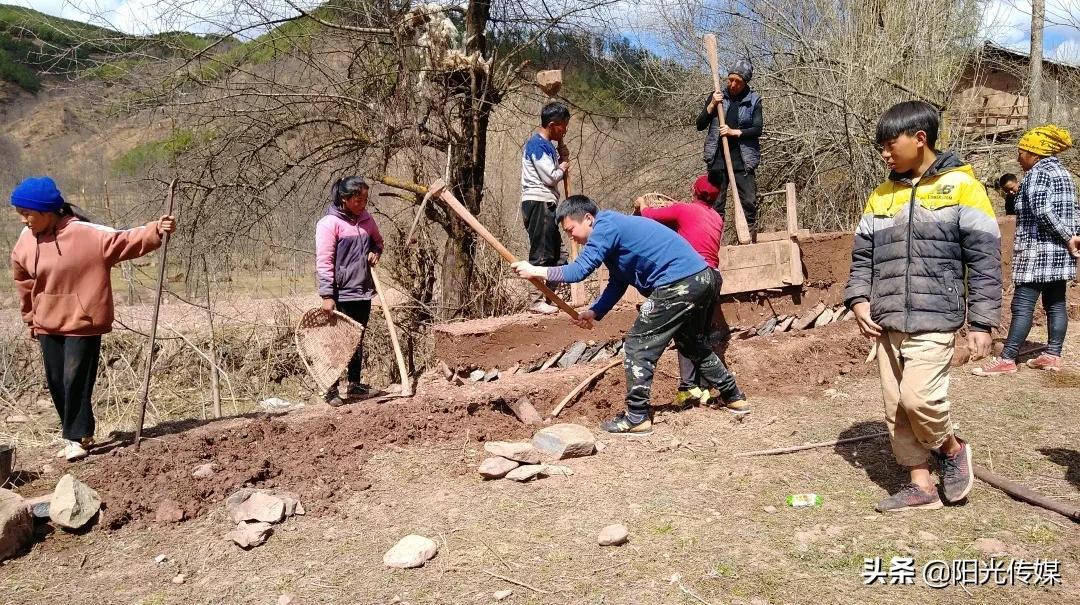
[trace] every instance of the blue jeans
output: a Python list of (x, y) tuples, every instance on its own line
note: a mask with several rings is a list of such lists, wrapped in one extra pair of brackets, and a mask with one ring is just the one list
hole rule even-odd
[(1034, 310), (1037, 301), (1041, 293), (1047, 318), (1048, 334), (1047, 353), (1057, 356), (1061, 356), (1068, 323), (1066, 300), (1066, 280), (1052, 282), (1016, 284), (1011, 306), (1012, 321), (1006, 342), (1001, 357), (1012, 361), (1017, 358), (1020, 346), (1027, 337), (1031, 329)]

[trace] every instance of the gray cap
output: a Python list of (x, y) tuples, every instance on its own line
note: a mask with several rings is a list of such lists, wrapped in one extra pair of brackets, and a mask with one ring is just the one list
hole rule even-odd
[(753, 76), (753, 67), (749, 60), (738, 60), (729, 71), (729, 74), (735, 74), (741, 77), (746, 83), (750, 82)]

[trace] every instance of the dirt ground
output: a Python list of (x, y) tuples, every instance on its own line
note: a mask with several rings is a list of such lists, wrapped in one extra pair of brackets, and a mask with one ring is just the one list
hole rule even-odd
[[(1077, 526), (1063, 517), (1017, 502), (979, 482), (966, 505), (890, 518), (873, 513), (873, 504), (903, 481), (882, 438), (777, 457), (734, 458), (736, 452), (834, 439), (883, 431), (878, 381), (861, 362), (867, 347), (850, 321), (810, 332), (733, 343), (724, 354), (753, 400), (754, 412), (741, 422), (724, 412), (701, 409), (678, 413), (658, 409), (656, 433), (640, 438), (601, 437), (607, 447), (595, 457), (566, 461), (576, 474), (526, 483), (484, 482), (474, 473), (486, 440), (526, 438), (530, 433), (508, 414), (502, 402), (524, 394), (545, 412), (596, 365), (545, 371), (480, 385), (453, 387), (437, 376), (424, 377), (417, 398), (381, 404), (367, 402), (336, 409), (314, 406), (289, 414), (157, 427), (139, 454), (121, 446), (71, 466), (28, 451), (20, 464), (41, 475), (19, 489), (25, 496), (45, 492), (63, 472), (71, 471), (100, 491), (108, 507), (97, 526), (82, 535), (43, 531), (30, 551), (0, 566), (0, 603), (57, 603), (94, 596), (99, 603), (274, 603), (286, 593), (301, 603), (489, 603), (496, 590), (513, 589), (509, 603), (953, 603), (1080, 603), (1076, 579), (1080, 548)], [(1080, 364), (1070, 362), (1067, 371), (1054, 377), (1030, 371), (989, 383), (954, 368), (952, 397), (959, 430), (973, 443), (976, 462), (1061, 501), (1080, 505), (1080, 425), (1075, 401), (1080, 400)], [(862, 586), (864, 557), (913, 556), (918, 568), (928, 561), (974, 559), (979, 538), (1001, 539), (1008, 558), (1060, 560), (1062, 582), (1058, 587), (1002, 586), (928, 588), (917, 575), (915, 586)], [(309, 513), (279, 525), (267, 544), (245, 553), (223, 538), (230, 528), (221, 500), (244, 483), (299, 492)], [(621, 406), (624, 382), (616, 368), (563, 414), (565, 420), (593, 426)], [(391, 571), (380, 558), (400, 537), (416, 532), (437, 540), (441, 552), (421, 570)], [(623, 522), (630, 530), (630, 543), (620, 548), (598, 547), (595, 539), (601, 526)], [(675, 387), (675, 361), (669, 353), (659, 370), (653, 398), (658, 402)], [(175, 525), (154, 523), (153, 512), (165, 498), (177, 502), (189, 519)], [(821, 508), (792, 510), (783, 503), (787, 495), (814, 491), (825, 499)], [(222, 467), (213, 478), (201, 482), (190, 477), (193, 467), (209, 460)], [(1080, 324), (1073, 324), (1068, 350), (1080, 348)]]

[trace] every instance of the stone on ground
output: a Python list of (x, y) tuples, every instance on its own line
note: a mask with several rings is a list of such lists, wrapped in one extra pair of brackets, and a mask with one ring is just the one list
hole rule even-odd
[(613, 524), (603, 528), (600, 532), (598, 538), (598, 544), (602, 546), (616, 546), (624, 544), (628, 541), (629, 533), (627, 527), (621, 524)]
[(559, 359), (557, 365), (561, 368), (566, 368), (577, 363), (582, 356), (588, 346), (586, 342), (582, 341), (577, 341), (571, 345)]
[(757, 336), (765, 336), (770, 334), (774, 332), (778, 323), (778, 320), (776, 316), (769, 319), (762, 324), (757, 330)]
[(813, 324), (815, 328), (824, 326), (828, 324), (832, 321), (833, 313), (831, 309), (825, 308), (821, 313), (815, 320)]
[(52, 494), (50, 493), (26, 499), (26, 505), (32, 517), (39, 519), (49, 519), (49, 511)]
[(234, 530), (230, 531), (225, 537), (231, 540), (245, 550), (264, 544), (272, 532), (272, 526), (266, 522), (239, 522)]
[(290, 401), (276, 397), (273, 397), (262, 400), (259, 404), (263, 410), (269, 412), (287, 410), (294, 408), (304, 407), (305, 404)]
[(300, 496), (296, 493), (284, 491), (280, 491), (272, 494), (283, 501), (285, 507), (284, 512), (285, 517), (290, 517), (296, 515), (305, 515), (306, 512), (300, 501)]
[(545, 465), (539, 464), (533, 465), (524, 465), (514, 469), (505, 475), (505, 478), (515, 481), (521, 482), (525, 482), (535, 478), (543, 473)]
[(542, 424), (542, 418), (541, 416), (527, 397), (521, 397), (508, 406), (514, 414), (522, 423), (527, 425)]
[(229, 497), (226, 502), (226, 506), (230, 519), (236, 523), (247, 521), (256, 521), (270, 523), (280, 522), (285, 517), (285, 503), (281, 498), (258, 491), (247, 489), (242, 489)]
[(186, 580), (186, 576), (183, 574), (178, 574), (172, 578), (172, 583), (178, 585), (183, 584)]
[(540, 455), (534, 448), (532, 443), (526, 442), (514, 442), (492, 441), (485, 443), (484, 448), (486, 452), (494, 456), (499, 456), (525, 464), (538, 464), (540, 461)]
[(795, 316), (790, 316), (779, 323), (776, 327), (774, 331), (776, 333), (782, 333), (787, 331), (797, 319)]
[(403, 569), (419, 567), (435, 556), (438, 551), (438, 546), (433, 540), (416, 534), (406, 536), (385, 553), (383, 558), (384, 566)]
[(20, 495), (5, 489), (0, 489), (0, 561), (7, 559), (18, 552), (31, 541), (33, 533), (33, 522), (27, 503)]
[(469, 375), (469, 380), (474, 382), (481, 381), (485, 377), (486, 373), (484, 370), (479, 369), (472, 371)]
[(544, 464), (540, 474), (546, 476), (571, 476), (575, 473), (571, 468), (564, 466), (558, 465)]
[(580, 425), (564, 423), (550, 426), (540, 430), (533, 437), (532, 444), (537, 450), (550, 455), (556, 459), (561, 459), (592, 455), (595, 451), (595, 438), (590, 430)]
[(185, 516), (184, 510), (173, 500), (169, 499), (165, 499), (159, 503), (154, 516), (155, 522), (160, 523), (177, 523), (184, 520)]
[(279, 596), (278, 605), (296, 605), (297, 601), (292, 595), (286, 594), (282, 594), (284, 595)]
[(500, 590), (493, 593), (493, 598), (497, 601), (501, 601), (506, 599), (513, 594), (513, 590)]
[(193, 478), (202, 479), (206, 479), (212, 477), (215, 471), (215, 465), (212, 463), (206, 463), (198, 466), (193, 470), (192, 475)]
[(51, 498), (49, 509), (50, 519), (58, 525), (67, 529), (78, 529), (86, 525), (100, 510), (101, 500), (97, 492), (70, 474), (65, 474), (58, 483)]
[(500, 456), (488, 457), (479, 465), (478, 472), (485, 479), (499, 479), (504, 477), (505, 475), (519, 466), (518, 462), (504, 458)]
[(812, 326), (825, 309), (825, 305), (823, 303), (819, 303), (807, 312), (799, 317), (792, 326), (792, 329), (800, 330), (804, 330)]

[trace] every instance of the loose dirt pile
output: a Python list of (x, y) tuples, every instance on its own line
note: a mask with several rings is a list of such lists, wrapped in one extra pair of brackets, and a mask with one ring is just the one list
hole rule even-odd
[[(100, 492), (106, 504), (101, 523), (111, 529), (152, 518), (159, 504), (166, 499), (177, 503), (188, 519), (204, 515), (241, 486), (288, 490), (302, 494), (307, 507), (315, 513), (371, 486), (363, 467), (374, 450), (417, 443), (476, 441), (528, 438), (532, 431), (513, 418), (505, 403), (526, 396), (546, 415), (562, 397), (600, 364), (586, 364), (563, 370), (552, 369), (504, 378), (496, 382), (455, 386), (440, 375), (428, 374), (419, 384), (417, 397), (380, 403), (362, 402), (334, 409), (319, 405), (288, 414), (222, 421), (167, 435), (167, 426), (153, 430), (138, 453), (128, 446), (91, 458), (80, 477)], [(752, 396), (765, 393), (814, 394), (840, 374), (861, 374), (870, 371), (859, 363), (869, 347), (849, 321), (806, 332), (732, 342), (723, 353), (742, 387)], [(592, 426), (622, 409), (626, 383), (621, 368), (615, 367), (559, 416), (559, 420)], [(675, 352), (669, 351), (658, 366), (653, 389), (654, 405), (662, 405), (673, 395), (679, 379)], [(195, 467), (212, 462), (217, 470), (210, 478), (200, 479), (191, 476)], [(471, 468), (463, 462), (462, 474)]]

